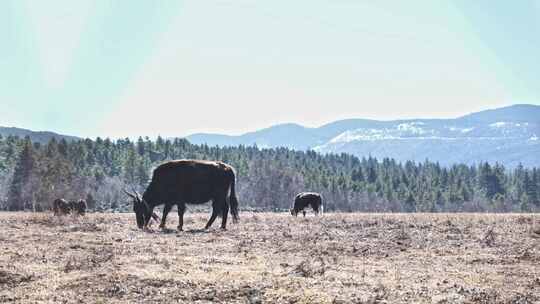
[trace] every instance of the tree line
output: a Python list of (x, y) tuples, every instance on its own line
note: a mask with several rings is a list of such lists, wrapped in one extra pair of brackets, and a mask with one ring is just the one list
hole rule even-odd
[(28, 210), (41, 211), (50, 209), (54, 199), (62, 197), (68, 199), (86, 199), (90, 210), (103, 211), (127, 211), (130, 207), (122, 189), (135, 189), (142, 193), (149, 182), (153, 168), (167, 160), (184, 158), (193, 159), (221, 160), (234, 166), (237, 172), (237, 191), (242, 209), (263, 210), (283, 210), (289, 208), (296, 193), (303, 191), (316, 191), (323, 195), (326, 210), (351, 212), (355, 211), (374, 212), (534, 212), (540, 210), (540, 173), (538, 168), (525, 168), (521, 165), (511, 171), (499, 164), (481, 163), (475, 166), (461, 164), (445, 167), (427, 160), (421, 163), (411, 162), (399, 163), (392, 159), (360, 158), (346, 154), (319, 154), (313, 151), (296, 151), (285, 148), (261, 149), (254, 146), (222, 147), (212, 147), (205, 145), (194, 145), (183, 139), (164, 139), (160, 137), (153, 141), (148, 138), (111, 140), (105, 139), (71, 141), (51, 139), (47, 144), (33, 143), (29, 137), (0, 137), (0, 210)]

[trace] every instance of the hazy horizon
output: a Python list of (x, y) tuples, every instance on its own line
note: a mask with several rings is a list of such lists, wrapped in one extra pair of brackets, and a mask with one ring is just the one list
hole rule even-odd
[[(281, 125), (293, 124), (303, 126), (301, 127), (316, 129), (335, 122), (346, 120), (365, 119), (367, 120), (382, 121), (417, 120), (432, 119), (436, 120), (441, 119), (456, 119), (471, 114), (480, 112), (514, 106), (525, 105), (540, 106), (540, 105), (526, 104), (513, 104), (494, 108), (488, 108), (480, 110), (477, 112), (470, 112), (461, 114), (461, 115), (449, 117), (406, 117), (402, 118), (398, 117), (393, 119), (378, 119), (366, 117), (353, 117), (334, 120), (323, 123), (319, 125), (310, 126), (301, 124), (296, 122), (283, 122), (261, 127), (258, 129), (248, 130), (244, 132), (234, 134), (226, 133), (219, 131), (214, 132), (208, 131), (197, 132), (183, 135), (169, 135), (169, 136), (161, 134), (150, 135), (146, 134), (138, 134), (127, 136), (108, 136), (110, 135), (89, 137), (87, 136), (81, 136), (77, 134), (68, 133), (61, 130), (43, 129), (44, 130), (29, 129), (30, 131), (39, 132), (52, 132), (63, 135), (85, 138), (98, 138), (96, 137), (115, 139), (122, 139), (126, 138), (135, 139), (139, 137), (148, 137), (151, 139), (155, 139), (159, 136), (166, 138), (180, 138), (198, 134), (216, 134), (230, 136), (237, 136), (244, 135), (247, 133), (254, 132), (273, 127)], [(23, 126), (9, 125), (0, 125), (0, 127), (27, 129)]]
[(173, 1), (147, 2), (73, 1), (61, 0), (46, 2), (8, 0), (0, 3), (0, 34), (6, 47), (0, 48), (0, 96), (1, 126), (49, 131), (83, 137), (185, 136), (195, 133), (216, 133), (236, 135), (284, 123), (295, 123), (308, 127), (317, 127), (340, 119), (361, 118), (383, 120), (427, 118), (454, 118), (475, 112), (517, 104), (540, 104), (537, 76), (540, 64), (536, 58), (540, 52), (540, 1), (503, 2), (458, 0), (441, 3), (414, 1), (403, 3), (392, 1), (367, 2), (315, 0), (262, 2), (253, 0), (229, 1)]

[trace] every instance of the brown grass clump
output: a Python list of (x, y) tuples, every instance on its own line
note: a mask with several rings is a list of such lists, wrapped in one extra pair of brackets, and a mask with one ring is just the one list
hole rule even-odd
[(33, 279), (33, 275), (31, 275), (16, 273), (10, 272), (3, 270), (0, 269), (0, 288), (7, 288), (17, 286), (24, 283), (29, 282)]
[[(201, 230), (209, 215), (205, 213), (187, 213), (183, 232), (154, 230), (143, 232), (137, 229), (132, 214), (89, 214), (84, 217), (54, 217), (50, 214), (0, 213), (0, 302), (27, 303), (325, 303), (540, 303), (540, 217), (532, 214), (326, 214), (322, 217), (295, 218), (287, 214), (253, 213), (245, 212), (238, 225), (230, 225), (228, 232), (217, 229)], [(177, 226), (177, 218), (172, 211), (167, 225), (171, 228)]]

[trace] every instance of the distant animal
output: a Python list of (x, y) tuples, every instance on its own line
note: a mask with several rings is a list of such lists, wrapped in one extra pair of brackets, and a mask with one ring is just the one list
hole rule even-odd
[(53, 205), (53, 209), (55, 217), (56, 216), (69, 214), (71, 211), (71, 205), (65, 199), (61, 198), (54, 200)]
[(301, 210), (305, 218), (306, 213), (305, 209), (307, 206), (311, 206), (317, 216), (319, 213), (322, 215), (324, 207), (323, 208), (322, 197), (319, 193), (311, 192), (304, 192), (297, 194), (294, 200), (293, 208), (290, 209), (290, 211), (293, 216), (297, 216)]
[(234, 222), (238, 222), (238, 202), (235, 191), (236, 175), (233, 167), (225, 163), (218, 161), (188, 160), (174, 160), (162, 164), (154, 170), (151, 182), (141, 197), (137, 192), (131, 193), (125, 190), (126, 194), (133, 199), (133, 209), (136, 215), (137, 226), (144, 229), (148, 224), (154, 208), (159, 205), (164, 204), (160, 228), (165, 228), (166, 218), (172, 207), (176, 205), (178, 209), (179, 223), (177, 228), (180, 232), (183, 228), (183, 217), (187, 204), (203, 204), (212, 200), (212, 213), (205, 227), (206, 230), (212, 225), (218, 215), (222, 217), (221, 228), (226, 229), (228, 212), (230, 211)]
[(70, 201), (69, 204), (70, 208), (72, 213), (76, 215), (85, 215), (87, 207), (86, 201), (82, 199), (81, 199), (77, 201)]

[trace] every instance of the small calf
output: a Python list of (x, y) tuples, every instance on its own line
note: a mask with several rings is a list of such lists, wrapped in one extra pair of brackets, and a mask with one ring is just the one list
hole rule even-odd
[(53, 207), (54, 215), (56, 216), (69, 214), (71, 211), (71, 204), (66, 201), (65, 199), (61, 198), (57, 199), (53, 202)]
[(300, 211), (302, 211), (305, 218), (306, 212), (304, 209), (308, 206), (311, 206), (314, 211), (316, 215), (324, 213), (323, 212), (322, 196), (318, 193), (310, 192), (304, 192), (297, 194), (295, 198), (293, 207), (290, 211), (293, 216), (297, 216)]
[(62, 198), (58, 198), (53, 203), (53, 207), (54, 215), (57, 216), (71, 214), (81, 215), (85, 215), (87, 207), (86, 201), (81, 199), (77, 201), (69, 201), (69, 202)]
[(81, 199), (77, 201), (70, 201), (69, 203), (71, 210), (72, 213), (78, 215), (85, 215), (87, 207), (86, 201), (82, 199)]

